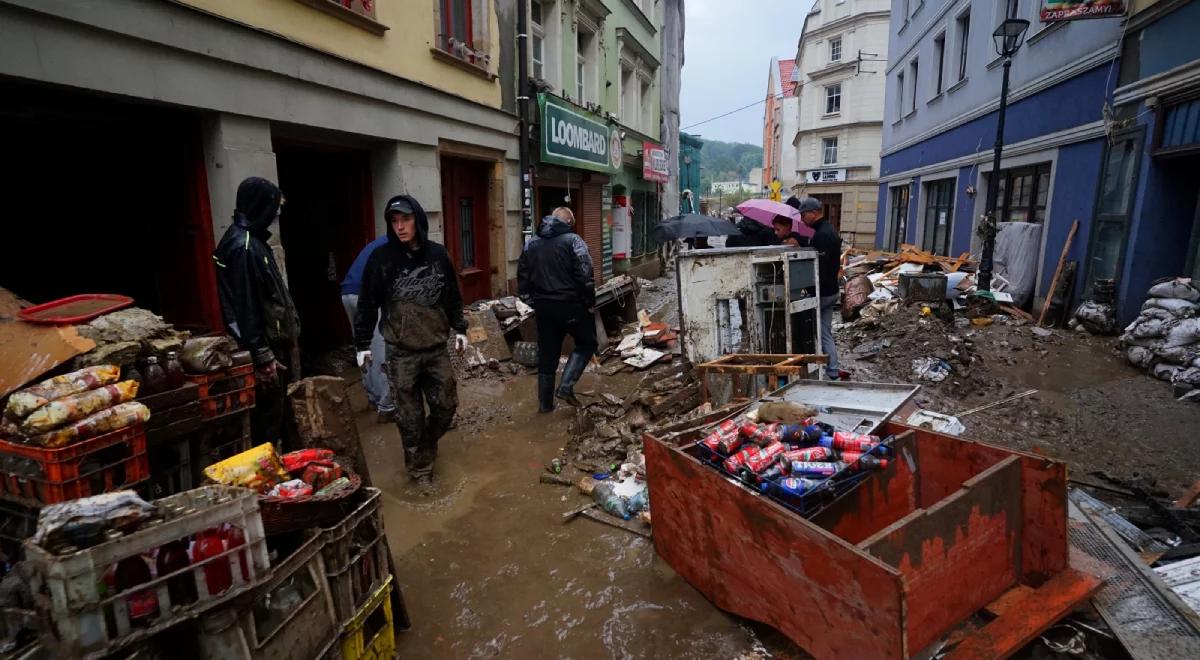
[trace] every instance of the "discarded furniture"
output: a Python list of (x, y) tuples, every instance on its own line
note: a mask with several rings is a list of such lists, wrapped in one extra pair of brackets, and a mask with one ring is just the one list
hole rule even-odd
[(820, 351), (817, 254), (814, 250), (778, 247), (700, 249), (681, 253), (677, 259), (677, 272), (683, 352), (690, 361), (697, 364), (735, 353), (766, 354), (816, 354)]
[[(700, 427), (644, 437), (647, 472), (654, 512), (655, 549), (676, 571), (722, 609), (774, 626), (815, 657), (907, 658), (926, 648), (973, 614), (1017, 587), (1032, 601), (985, 626), (965, 650), (984, 649), (989, 657), (1001, 657), (1056, 621), (1063, 608), (1083, 601), (1099, 586), (1099, 579), (1068, 568), (1066, 466), (1051, 459), (887, 422), (916, 388), (802, 380), (783, 388), (780, 396), (822, 409), (821, 417), (841, 429), (875, 429), (882, 434), (896, 434), (894, 461), (850, 492), (805, 518), (701, 462), (693, 445), (706, 431)], [(726, 408), (720, 412), (725, 419), (743, 410)]]
[(694, 366), (701, 388), (702, 400), (706, 402), (711, 401), (709, 386), (709, 375), (725, 375), (735, 382), (730, 391), (744, 390), (748, 384), (751, 390), (749, 397), (759, 396), (759, 388), (763, 381), (768, 392), (774, 392), (783, 383), (812, 376), (810, 365), (828, 363), (828, 356), (823, 355), (757, 354), (735, 354), (724, 356), (712, 361), (702, 363)]

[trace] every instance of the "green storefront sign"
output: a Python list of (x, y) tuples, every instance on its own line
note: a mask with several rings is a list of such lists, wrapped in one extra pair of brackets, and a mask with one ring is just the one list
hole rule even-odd
[(621, 169), (621, 142), (618, 130), (594, 114), (575, 108), (554, 96), (541, 93), (538, 97), (541, 132), (540, 149), (541, 162), (606, 173), (615, 173)]

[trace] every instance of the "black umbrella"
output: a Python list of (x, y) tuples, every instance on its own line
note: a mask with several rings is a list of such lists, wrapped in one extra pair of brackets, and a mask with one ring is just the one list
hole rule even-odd
[(723, 219), (705, 215), (688, 213), (666, 219), (657, 225), (653, 231), (654, 238), (660, 242), (679, 239), (740, 234), (739, 230), (735, 224)]

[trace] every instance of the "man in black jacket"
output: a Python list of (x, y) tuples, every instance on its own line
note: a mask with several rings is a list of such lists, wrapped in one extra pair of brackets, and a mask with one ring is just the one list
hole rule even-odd
[[(592, 262), (585, 241), (571, 230), (575, 220), (572, 210), (560, 206), (542, 220), (536, 236), (530, 240), (520, 258), (518, 268), (519, 296), (535, 308), (538, 342), (538, 392), (539, 412), (552, 412), (555, 396), (576, 407), (580, 405), (572, 390), (597, 348), (594, 317), (595, 293)], [(559, 388), (555, 390), (555, 379), (563, 338), (569, 334), (574, 342), (574, 348), (564, 368)]]
[(268, 242), (271, 234), (268, 230), (278, 217), (282, 203), (282, 193), (276, 185), (264, 178), (250, 177), (239, 184), (233, 225), (228, 228), (214, 252), (219, 297), (226, 328), (242, 348), (251, 352), (256, 374), (256, 403), (252, 416), (252, 431), (255, 442), (282, 442), (287, 374), (292, 347), (300, 332), (298, 314)]
[(834, 315), (839, 313), (838, 299), (839, 295), (838, 273), (840, 266), (842, 241), (830, 222), (824, 218), (823, 208), (819, 200), (808, 197), (799, 201), (797, 208), (801, 213), (801, 220), (814, 230), (814, 235), (807, 239), (807, 244), (818, 252), (819, 303), (820, 307), (820, 337), (822, 352), (829, 356), (829, 362), (826, 366), (826, 376), (832, 380), (837, 380), (839, 376), (838, 356), (836, 344), (832, 332), (832, 324)]
[(387, 372), (395, 404), (395, 417), (403, 445), (407, 472), (426, 494), (430, 494), (438, 441), (451, 426), (458, 404), (457, 387), (446, 344), (453, 330), (457, 350), (462, 351), (467, 346), (466, 325), (456, 271), (444, 246), (427, 239), (428, 221), (425, 211), (412, 196), (402, 195), (391, 198), (384, 210), (388, 241), (369, 256), (363, 273), (354, 332), (359, 367), (369, 366), (371, 341), (377, 323), (386, 345)]

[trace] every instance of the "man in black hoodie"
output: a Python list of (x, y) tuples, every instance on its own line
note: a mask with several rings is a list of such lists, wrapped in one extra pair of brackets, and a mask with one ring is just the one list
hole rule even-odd
[(244, 180), (238, 187), (233, 225), (228, 228), (214, 252), (219, 297), (227, 332), (236, 339), (242, 348), (251, 352), (256, 374), (256, 403), (252, 417), (253, 438), (257, 442), (282, 443), (287, 373), (292, 347), (300, 332), (298, 314), (268, 242), (271, 234), (268, 230), (278, 217), (282, 203), (282, 193), (276, 185), (264, 178), (252, 177)]
[(354, 332), (359, 367), (365, 366), (371, 360), (370, 345), (377, 321), (386, 345), (387, 372), (395, 402), (395, 416), (405, 453), (406, 470), (427, 495), (432, 487), (432, 476), (438, 441), (450, 427), (458, 405), (457, 388), (446, 344), (453, 329), (457, 351), (466, 348), (466, 324), (456, 272), (443, 245), (427, 240), (428, 220), (424, 210), (412, 196), (402, 195), (391, 198), (385, 208), (388, 241), (369, 256), (363, 273)]
[[(538, 390), (539, 412), (553, 411), (555, 395), (574, 406), (580, 406), (572, 390), (597, 348), (593, 310), (595, 303), (595, 291), (592, 262), (585, 241), (571, 230), (575, 220), (572, 210), (561, 206), (542, 220), (536, 236), (527, 244), (518, 264), (518, 295), (535, 308), (538, 342)], [(574, 348), (564, 368), (560, 385), (556, 392), (554, 385), (563, 339), (568, 334), (573, 338)]]

